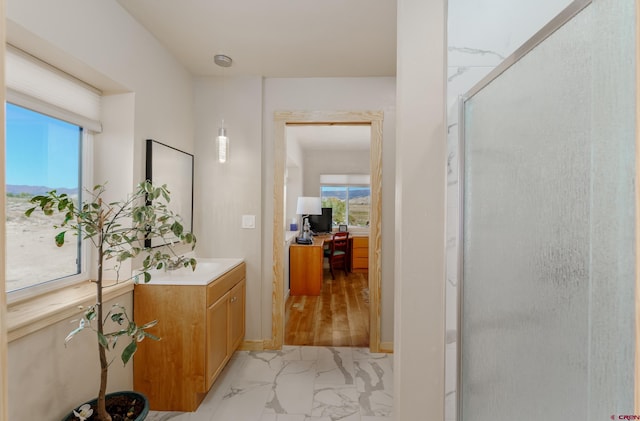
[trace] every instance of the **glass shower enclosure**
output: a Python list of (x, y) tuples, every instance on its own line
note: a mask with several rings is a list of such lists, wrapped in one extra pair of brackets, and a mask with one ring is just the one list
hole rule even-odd
[(575, 1), (461, 100), (461, 224), (459, 314), (459, 374), (458, 419), (464, 421), (531, 421), (578, 420), (601, 421), (634, 414), (636, 347), (636, 112), (637, 90), (636, 2), (632, 0)]

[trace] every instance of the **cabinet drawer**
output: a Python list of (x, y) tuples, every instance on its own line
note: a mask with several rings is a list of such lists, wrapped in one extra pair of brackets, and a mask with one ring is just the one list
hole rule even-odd
[(368, 248), (369, 241), (368, 237), (353, 237), (353, 247), (354, 249), (359, 248)]
[(245, 264), (244, 262), (239, 265), (222, 276), (207, 286), (207, 305), (211, 305), (218, 300), (235, 285), (245, 277)]
[(353, 263), (352, 268), (355, 269), (361, 269), (368, 268), (368, 258), (356, 257), (353, 258)]
[(354, 259), (357, 258), (368, 258), (368, 252), (369, 252), (368, 248), (354, 248), (352, 252), (352, 255)]

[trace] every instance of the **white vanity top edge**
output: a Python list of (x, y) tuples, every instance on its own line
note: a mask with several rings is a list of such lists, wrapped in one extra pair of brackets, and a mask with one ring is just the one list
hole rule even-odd
[(139, 282), (140, 285), (205, 285), (218, 278), (244, 262), (244, 258), (200, 258), (196, 257), (197, 264), (194, 272), (189, 268), (182, 268), (170, 271), (160, 270), (150, 270), (151, 280), (147, 283)]

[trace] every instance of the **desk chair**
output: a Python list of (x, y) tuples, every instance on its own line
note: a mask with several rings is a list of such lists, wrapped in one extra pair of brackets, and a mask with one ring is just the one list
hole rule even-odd
[(334, 267), (336, 268), (341, 266), (348, 276), (347, 268), (348, 240), (349, 232), (336, 232), (332, 237), (331, 243), (328, 249), (324, 251), (324, 256), (328, 258), (329, 262), (330, 272), (333, 280), (335, 279), (334, 272)]

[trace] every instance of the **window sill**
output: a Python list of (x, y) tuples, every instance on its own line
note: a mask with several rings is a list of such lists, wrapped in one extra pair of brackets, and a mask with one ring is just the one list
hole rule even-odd
[[(88, 306), (95, 303), (95, 284), (86, 281), (23, 301), (8, 306), (7, 316), (8, 342), (12, 341), (71, 317), (80, 313), (79, 306)], [(133, 290), (133, 281), (128, 281), (103, 290), (103, 301), (108, 301)]]

